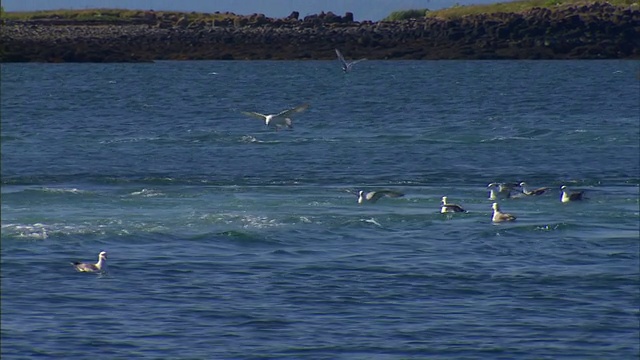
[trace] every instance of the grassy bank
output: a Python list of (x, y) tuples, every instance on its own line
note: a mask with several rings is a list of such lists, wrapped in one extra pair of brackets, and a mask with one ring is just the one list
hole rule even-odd
[[(138, 19), (145, 18), (147, 11), (141, 10), (119, 9), (85, 9), (79, 10), (59, 9), (57, 10), (50, 10), (23, 12), (2, 12), (2, 18), (8, 20), (24, 20), (57, 19), (61, 19), (83, 21), (107, 21), (111, 20), (118, 21), (132, 21)], [(174, 15), (178, 18), (184, 17), (191, 22), (197, 20), (221, 20), (229, 18), (236, 18), (236, 15), (224, 13), (205, 13), (189, 12), (189, 13), (173, 11), (153, 11), (157, 17)]]
[[(478, 14), (507, 13), (519, 13), (536, 7), (553, 8), (568, 6), (592, 4), (599, 1), (593, 0), (521, 0), (523, 1), (500, 2), (491, 4), (462, 6), (458, 5), (444, 9), (432, 11), (428, 9), (416, 9), (395, 11), (382, 20), (393, 21), (412, 18), (433, 17), (446, 19)], [(117, 9), (90, 9), (76, 10), (60, 9), (54, 10), (23, 12), (8, 12), (2, 11), (1, 18), (9, 20), (61, 19), (83, 21), (131, 21), (144, 18), (147, 11), (141, 10)], [(184, 17), (190, 22), (200, 20), (210, 21), (215, 20), (234, 19), (242, 15), (236, 15), (228, 13), (208, 13), (165, 11), (154, 11), (156, 17), (176, 17), (176, 19)], [(607, 2), (613, 5), (639, 7), (639, 0), (600, 0), (600, 2)]]
[[(456, 6), (450, 8), (429, 12), (427, 15), (428, 17), (449, 18), (461, 17), (467, 15), (501, 13), (517, 13), (529, 10), (533, 8), (548, 8), (552, 9), (557, 7), (583, 5), (592, 4), (599, 1), (580, 0), (525, 0), (523, 1), (518, 1), (498, 3), (482, 5)], [(613, 5), (620, 6), (638, 6), (638, 0), (610, 0), (601, 2), (607, 2)]]
[[(470, 15), (500, 13), (519, 13), (537, 7), (551, 9), (566, 6), (571, 6), (592, 4), (599, 1), (594, 0), (525, 0), (521, 1), (499, 2), (493, 4), (473, 5), (462, 6), (458, 5), (448, 8), (432, 11), (427, 9), (396, 11), (383, 20), (387, 21), (421, 17), (423, 16), (447, 19), (460, 17)], [(600, 0), (601, 4), (605, 2), (618, 6), (633, 6), (637, 8), (639, 5), (639, 0)]]

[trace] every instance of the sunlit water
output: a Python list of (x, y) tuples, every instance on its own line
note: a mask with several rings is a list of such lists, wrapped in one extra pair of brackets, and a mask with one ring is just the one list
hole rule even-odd
[[(553, 62), (369, 61), (358, 64), (351, 73), (343, 74), (335, 61), (277, 62), (161, 62), (153, 64), (3, 64), (2, 69), (2, 358), (123, 358), (498, 359), (637, 359), (639, 352), (639, 194), (640, 174), (638, 61)], [(494, 181), (523, 182), (553, 189), (543, 196), (500, 200), (502, 209), (519, 217), (514, 223), (492, 224), (487, 184)], [(294, 118), (294, 130), (275, 131), (239, 111), (273, 113), (304, 103), (312, 106)], [(395, 189), (406, 196), (361, 206), (347, 190)], [(108, 251), (108, 271), (102, 275), (75, 273), (69, 261), (96, 261), (101, 250)], [(445, 195), (468, 210), (466, 214), (440, 215), (440, 198)], [(559, 187), (586, 191), (587, 201), (561, 204)]]

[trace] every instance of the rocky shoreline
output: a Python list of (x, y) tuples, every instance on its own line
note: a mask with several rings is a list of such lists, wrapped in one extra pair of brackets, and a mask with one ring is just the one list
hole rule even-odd
[(0, 62), (145, 62), (157, 60), (257, 60), (334, 59), (333, 48), (339, 48), (350, 57), (366, 57), (370, 59), (640, 59), (640, 10), (636, 7), (620, 7), (605, 3), (554, 8), (535, 8), (522, 13), (507, 13), (472, 15), (450, 20), (427, 18), (388, 22), (355, 22), (351, 13), (340, 16), (329, 12), (300, 18), (296, 11), (284, 19), (272, 19), (260, 14), (210, 21), (190, 21), (185, 17), (158, 15), (152, 11), (142, 12), (139, 17), (121, 21), (75, 21), (71, 19), (45, 19), (25, 21), (5, 21), (0, 36)]

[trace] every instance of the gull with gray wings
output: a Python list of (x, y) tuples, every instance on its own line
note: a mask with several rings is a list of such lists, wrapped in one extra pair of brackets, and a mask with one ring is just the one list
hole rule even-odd
[(351, 71), (352, 67), (356, 64), (362, 61), (367, 60), (366, 58), (358, 59), (360, 60), (350, 61), (346, 61), (344, 57), (341, 52), (337, 49), (335, 49), (335, 52), (341, 64), (342, 69), (344, 73)]
[(296, 113), (302, 112), (306, 110), (309, 106), (309, 104), (304, 104), (302, 105), (288, 109), (276, 114), (263, 114), (255, 112), (249, 112), (241, 111), (242, 114), (260, 119), (264, 121), (266, 126), (269, 127), (269, 126), (273, 127), (278, 131), (279, 129), (284, 127), (289, 128), (293, 128), (291, 117)]
[(98, 262), (94, 264), (90, 263), (76, 262), (71, 263), (75, 269), (79, 272), (101, 272), (105, 270), (106, 266), (107, 252), (103, 251), (98, 254)]
[(404, 196), (403, 193), (391, 190), (380, 190), (368, 192), (361, 190), (357, 191), (351, 190), (346, 190), (346, 191), (358, 196), (358, 204), (369, 203), (375, 203), (381, 198), (386, 196), (387, 197), (395, 198)]

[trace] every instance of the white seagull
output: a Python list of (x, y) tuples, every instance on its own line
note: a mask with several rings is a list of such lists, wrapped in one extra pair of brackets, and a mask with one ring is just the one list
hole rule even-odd
[(563, 185), (561, 188), (562, 194), (561, 202), (565, 203), (567, 202), (583, 200), (585, 191), (573, 192), (569, 192), (568, 188), (567, 187)]
[(552, 188), (548, 187), (542, 187), (534, 189), (529, 189), (527, 184), (524, 182), (522, 182), (518, 185), (521, 187), (523, 194), (527, 195), (528, 196), (535, 196), (544, 194), (546, 192)]
[(361, 190), (356, 192), (357, 191), (347, 190), (349, 192), (358, 196), (358, 203), (361, 204), (366, 202), (369, 203), (374, 203), (382, 197), (387, 196), (393, 198), (401, 197), (405, 194), (395, 191), (389, 190), (382, 190), (367, 192)]
[(490, 183), (487, 187), (490, 191), (489, 200), (496, 200), (502, 198), (510, 198), (511, 194), (512, 185), (504, 183)]
[(277, 114), (269, 114), (267, 115), (255, 112), (241, 112), (242, 114), (253, 117), (261, 119), (265, 121), (266, 126), (271, 126), (275, 127), (276, 131), (282, 127), (293, 128), (292, 123), (291, 116), (296, 113), (301, 112), (305, 110), (309, 107), (309, 104), (304, 104), (299, 106), (289, 109), (283, 111)]
[(354, 65), (362, 61), (366, 60), (368, 59), (364, 58), (357, 60), (349, 62), (346, 61), (341, 52), (337, 49), (335, 49), (336, 54), (341, 64), (343, 72), (349, 72)]
[(82, 272), (101, 272), (106, 266), (107, 252), (103, 251), (98, 254), (98, 262), (94, 264), (89, 263), (73, 262), (71, 263), (77, 271)]
[(499, 205), (498, 203), (493, 203), (492, 206), (493, 210), (492, 221), (495, 222), (513, 221), (516, 220), (516, 217), (510, 214), (500, 212)]
[(447, 202), (447, 197), (443, 195), (442, 200), (441, 213), (462, 212), (468, 212), (460, 206), (456, 204), (452, 204)]

